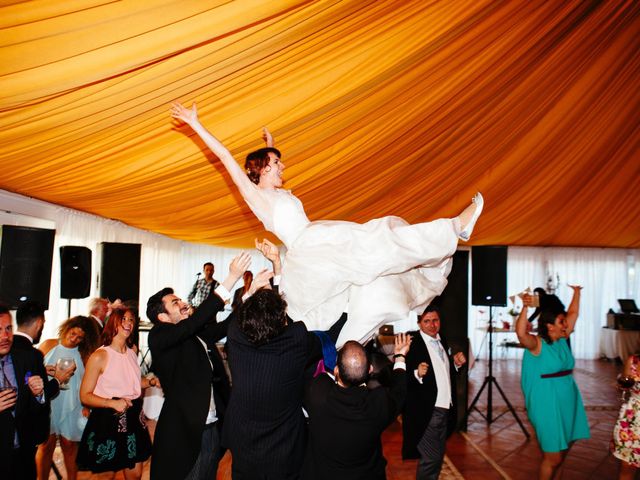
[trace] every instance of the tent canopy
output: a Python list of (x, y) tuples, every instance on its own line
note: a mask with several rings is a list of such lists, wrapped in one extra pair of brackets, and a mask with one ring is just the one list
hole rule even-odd
[(286, 185), (302, 200), (311, 219), (340, 219), (361, 222), (384, 215), (398, 215), (413, 223), (458, 214), (478, 189), (485, 195), (486, 207), (471, 244), (640, 247), (640, 2), (415, 1), (300, 1), (290, 0), (105, 2), (96, 0), (40, 1), (0, 6), (0, 188), (110, 218), (176, 238), (225, 246), (248, 246), (265, 231), (245, 205), (224, 170), (189, 130), (172, 122), (168, 111), (173, 100), (198, 104), (201, 120), (243, 163), (246, 153), (261, 146), (261, 126), (269, 126), (284, 157)]

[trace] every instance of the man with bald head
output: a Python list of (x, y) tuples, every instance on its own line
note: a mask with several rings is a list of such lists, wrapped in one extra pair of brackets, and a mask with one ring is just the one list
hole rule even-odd
[(365, 350), (357, 341), (346, 342), (338, 353), (337, 364), (334, 370), (335, 381), (326, 373), (321, 374), (308, 384), (305, 393), (304, 405), (309, 415), (309, 438), (302, 475), (303, 479), (381, 480), (386, 478), (385, 470), (386, 462), (382, 453), (381, 434), (400, 412), (406, 394), (405, 359), (412, 337), (400, 333), (395, 339), (394, 352), (394, 365), (391, 387), (368, 390), (365, 384), (372, 369)]

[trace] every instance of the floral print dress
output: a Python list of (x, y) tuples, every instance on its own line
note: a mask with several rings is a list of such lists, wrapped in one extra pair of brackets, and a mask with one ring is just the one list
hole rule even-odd
[(636, 468), (640, 466), (640, 374), (639, 369), (640, 357), (634, 354), (631, 366), (631, 375), (636, 381), (635, 385), (630, 389), (630, 397), (621, 407), (617, 421), (613, 431), (613, 437), (612, 452), (614, 456)]

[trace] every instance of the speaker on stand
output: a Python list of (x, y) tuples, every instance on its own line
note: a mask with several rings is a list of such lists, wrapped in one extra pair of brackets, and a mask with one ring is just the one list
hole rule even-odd
[(81, 246), (62, 246), (60, 249), (60, 270), (61, 274), (60, 285), (60, 294), (61, 298), (68, 299), (68, 317), (71, 317), (71, 300), (85, 298), (90, 295), (92, 266), (91, 268), (92, 253), (89, 248)]
[[(512, 414), (527, 438), (530, 436), (509, 400), (493, 375), (493, 306), (506, 306), (506, 286), (507, 246), (479, 246), (472, 248), (472, 305), (489, 306), (489, 321), (488, 328), (489, 350), (488, 373), (481, 387), (467, 410), (465, 421), (471, 411), (475, 409), (490, 425), (508, 411)], [(492, 394), (494, 384), (508, 407), (506, 411), (495, 417), (493, 415), (493, 399)], [(477, 401), (487, 386), (487, 410), (485, 414), (476, 407)]]

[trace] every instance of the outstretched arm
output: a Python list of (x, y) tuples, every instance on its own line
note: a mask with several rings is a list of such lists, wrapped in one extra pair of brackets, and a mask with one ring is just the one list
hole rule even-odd
[(518, 339), (523, 346), (529, 350), (535, 353), (538, 347), (538, 340), (537, 336), (531, 334), (527, 331), (528, 321), (528, 308), (532, 302), (532, 296), (526, 293), (523, 297), (523, 307), (516, 321), (516, 331)]
[(258, 190), (257, 186), (251, 182), (244, 171), (239, 165), (226, 147), (206, 129), (200, 122), (198, 116), (195, 102), (190, 109), (177, 102), (172, 105), (171, 112), (172, 117), (177, 119), (189, 125), (213, 153), (218, 157), (229, 174), (245, 200), (251, 205), (260, 202)]
[(582, 287), (575, 285), (569, 285), (569, 287), (573, 289), (573, 296), (566, 315), (567, 329), (567, 335), (570, 335), (574, 330), (575, 326), (579, 313), (579, 306)]

